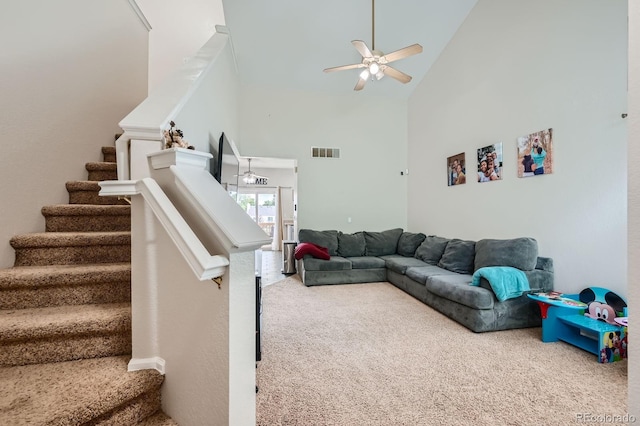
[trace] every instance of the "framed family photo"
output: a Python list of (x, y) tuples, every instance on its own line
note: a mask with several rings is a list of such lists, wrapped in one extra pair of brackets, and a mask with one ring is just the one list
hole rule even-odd
[(498, 180), (502, 180), (503, 160), (503, 154), (502, 143), (497, 143), (495, 144), (486, 146), (478, 149), (477, 152), (477, 179), (480, 183)]
[(465, 184), (466, 182), (465, 167), (466, 167), (465, 160), (465, 153), (460, 153), (447, 158), (447, 178), (448, 186), (452, 186), (456, 185)]
[(553, 133), (552, 128), (550, 128), (523, 136), (517, 138), (518, 166), (518, 177), (523, 178), (553, 173)]

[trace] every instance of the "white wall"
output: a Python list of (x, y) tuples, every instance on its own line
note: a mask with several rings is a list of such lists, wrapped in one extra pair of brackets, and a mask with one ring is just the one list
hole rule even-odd
[[(399, 173), (406, 168), (407, 110), (406, 101), (362, 96), (358, 93), (336, 96), (307, 92), (284, 91), (250, 86), (241, 86), (241, 104), (242, 128), (236, 141), (242, 156), (293, 158), (298, 161), (297, 214), (298, 228), (335, 229), (347, 232), (366, 230), (381, 230), (406, 226), (406, 178)], [(311, 159), (311, 146), (340, 148), (341, 159)]]
[[(250, 169), (258, 175), (268, 177), (267, 185), (248, 185), (243, 182), (241, 177), (239, 180), (239, 186), (242, 188), (247, 188), (249, 191), (258, 190), (266, 186), (267, 188), (274, 189), (278, 186), (287, 187), (294, 187), (296, 177), (294, 168), (265, 168), (255, 167), (252, 165)], [(248, 167), (240, 165), (240, 174), (246, 171)]]
[(147, 66), (148, 32), (127, 1), (98, 0), (89, 2), (78, 0), (62, 0), (54, 2), (26, 1), (3, 3), (4, 20), (0, 30), (2, 44), (0, 90), (0, 123), (5, 139), (2, 150), (0, 198), (12, 201), (0, 203), (0, 267), (12, 266), (15, 254), (9, 243), (10, 236), (21, 233), (44, 231), (44, 220), (40, 212), (44, 205), (69, 202), (66, 181), (87, 179), (85, 162), (102, 161), (101, 146), (114, 146), (114, 135), (120, 131), (117, 123), (147, 95)]
[[(620, 117), (627, 109), (627, 5), (625, 0), (548, 0), (533, 2), (515, 2), (508, 0), (480, 0), (439, 59), (419, 86), (409, 102), (409, 228), (443, 236), (471, 239), (529, 236), (538, 239), (540, 255), (552, 257), (555, 263), (556, 290), (576, 292), (588, 286), (603, 286), (627, 296), (626, 156), (627, 152), (627, 122)], [(548, 128), (554, 129), (554, 174), (518, 179), (516, 169), (516, 137)], [(477, 148), (500, 142), (504, 143), (504, 177), (501, 182), (479, 183), (472, 180)], [(455, 187), (446, 187), (446, 157), (465, 151), (467, 162), (467, 184)]]
[(212, 281), (202, 282), (195, 277), (171, 238), (141, 197), (137, 195), (132, 202), (132, 228), (145, 237), (144, 247), (137, 248), (138, 238), (132, 238), (132, 283), (148, 283), (147, 285), (132, 285), (134, 360), (159, 356), (166, 362), (165, 381), (162, 388), (162, 398), (163, 410), (175, 420), (184, 424), (205, 424), (207, 419), (219, 419), (220, 424), (228, 424), (229, 416), (229, 304), (228, 279), (220, 290)]
[(225, 24), (222, 2), (221, 0), (152, 0), (137, 0), (137, 3), (151, 26), (149, 45), (149, 91), (156, 87), (187, 60), (214, 34), (216, 25), (221, 25)]
[[(640, 228), (640, 170), (635, 164), (640, 155), (640, 59), (637, 53), (640, 49), (640, 2), (629, 0), (629, 117), (627, 117), (629, 128), (628, 161), (628, 187), (629, 249), (627, 258), (629, 263), (629, 293), (631, 330), (636, 329), (640, 323), (637, 319), (640, 306), (640, 287), (637, 283), (640, 279)], [(633, 344), (629, 350), (628, 403), (629, 413), (640, 419), (640, 345)]]
[[(232, 53), (228, 40), (223, 50), (218, 55), (215, 62), (215, 78), (208, 78), (201, 83), (194, 95), (174, 117), (175, 125), (184, 132), (184, 138), (199, 151), (210, 152), (210, 145), (217, 147), (222, 131), (231, 138), (238, 133), (238, 103), (237, 98), (238, 86)], [(225, 35), (217, 35), (216, 37), (229, 37)]]

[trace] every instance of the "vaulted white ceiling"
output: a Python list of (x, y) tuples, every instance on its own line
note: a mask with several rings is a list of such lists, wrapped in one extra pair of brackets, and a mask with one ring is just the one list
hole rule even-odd
[(351, 40), (363, 40), (371, 49), (372, 41), (372, 0), (222, 0), (226, 24), (231, 37), (241, 81), (262, 86), (340, 94), (352, 93), (356, 96), (378, 96), (408, 98), (460, 26), (478, 0), (375, 0), (375, 49), (388, 53), (415, 43), (421, 44), (424, 50), (421, 54), (402, 59), (392, 64), (397, 69), (414, 77), (410, 83), (403, 84), (387, 76), (378, 81), (369, 81), (362, 92), (353, 92), (360, 70), (355, 69), (330, 73), (323, 73), (324, 68), (361, 62), (361, 57), (352, 45)]

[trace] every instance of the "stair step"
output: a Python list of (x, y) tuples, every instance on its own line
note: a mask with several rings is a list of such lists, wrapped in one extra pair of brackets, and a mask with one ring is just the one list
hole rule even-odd
[(88, 181), (117, 180), (117, 164), (113, 162), (90, 162), (86, 163), (85, 167), (88, 172)]
[(100, 181), (117, 179), (116, 147), (102, 147), (103, 162), (87, 163), (88, 180), (66, 182), (70, 205), (55, 205), (42, 207), (47, 232), (13, 236), (10, 242), (15, 251), (15, 267), (0, 269), (0, 425), (52, 424), (112, 425), (178, 426), (161, 409), (161, 387), (164, 377), (154, 370), (127, 372), (131, 351), (131, 268), (130, 203), (123, 198), (100, 196)]
[(0, 311), (0, 366), (9, 366), (66, 361), (75, 359), (101, 357), (129, 354), (131, 350), (131, 307), (129, 303), (84, 305), (8, 310)]
[(104, 162), (111, 162), (115, 163), (117, 161), (116, 158), (116, 150), (115, 146), (104, 146), (106, 147), (102, 147), (102, 151), (103, 159)]
[(100, 196), (99, 193), (100, 189), (99, 182), (95, 181), (70, 181), (66, 183), (66, 188), (69, 193), (69, 204), (85, 204), (108, 205), (118, 204), (123, 205), (128, 204), (124, 199), (120, 199), (115, 196)]
[(138, 423), (138, 426), (179, 426), (177, 422), (176, 422), (164, 413), (160, 411), (152, 416)]
[(45, 218), (45, 228), (47, 232), (99, 232), (122, 231), (129, 231), (131, 223), (130, 216), (130, 205), (104, 205), (82, 204), (61, 204), (42, 207), (41, 213)]
[(53, 306), (131, 302), (130, 289), (131, 263), (116, 263), (111, 264), (25, 266), (0, 269), (0, 309), (22, 309)]
[(46, 232), (17, 235), (11, 238), (10, 243), (15, 251), (15, 259), (14, 266), (58, 265), (71, 264), (107, 263), (130, 262), (131, 252), (131, 243), (130, 232)]
[(124, 425), (142, 424), (147, 426), (158, 425), (173, 425), (177, 423), (147, 423), (157, 416), (161, 418), (160, 405), (160, 388), (164, 377), (155, 370), (127, 371), (128, 356), (122, 356), (55, 363), (0, 368), (0, 387), (4, 390), (0, 394), (0, 425), (77, 425), (81, 424)]

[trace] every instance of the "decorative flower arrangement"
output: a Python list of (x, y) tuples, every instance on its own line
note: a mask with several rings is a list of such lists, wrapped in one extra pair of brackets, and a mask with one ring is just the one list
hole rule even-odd
[(165, 141), (165, 146), (167, 149), (172, 148), (183, 148), (190, 149), (194, 150), (195, 148), (186, 141), (183, 137), (183, 133), (179, 128), (174, 130), (175, 124), (173, 121), (170, 121), (170, 129), (163, 132), (164, 137)]

